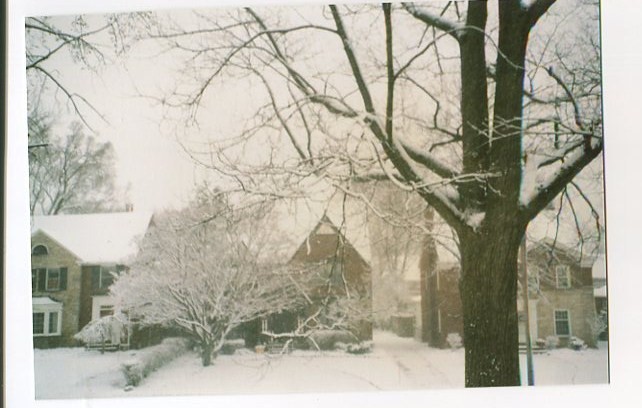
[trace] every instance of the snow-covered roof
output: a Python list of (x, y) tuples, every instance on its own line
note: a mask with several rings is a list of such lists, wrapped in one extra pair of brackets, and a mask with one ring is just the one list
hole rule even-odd
[(62, 302), (58, 302), (48, 297), (32, 297), (32, 304), (35, 305), (41, 306), (52, 305), (58, 305), (62, 304)]
[(32, 221), (32, 236), (40, 230), (55, 240), (78, 257), (83, 263), (122, 263), (137, 252), (137, 239), (145, 233), (150, 224), (152, 217), (152, 212), (123, 212), (121, 213), (84, 214), (44, 216), (33, 216)]

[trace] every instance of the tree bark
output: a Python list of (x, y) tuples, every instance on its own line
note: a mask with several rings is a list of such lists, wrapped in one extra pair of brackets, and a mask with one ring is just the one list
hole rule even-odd
[(462, 261), (462, 275), (460, 284), (464, 321), (465, 367), (465, 387), (515, 386), (520, 384), (519, 371), (517, 298), (517, 281), (518, 277), (517, 260), (520, 242), (525, 231), (525, 226), (515, 226), (515, 221), (511, 222), (508, 215), (499, 220), (493, 220), (477, 233), (471, 232), (460, 235), (460, 246)]
[(204, 342), (201, 346), (201, 356), (203, 368), (211, 365), (214, 346), (208, 342)]

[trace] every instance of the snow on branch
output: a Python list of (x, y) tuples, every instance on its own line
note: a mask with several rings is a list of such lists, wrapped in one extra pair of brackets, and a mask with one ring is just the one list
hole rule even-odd
[(442, 16), (432, 13), (424, 9), (420, 8), (414, 3), (402, 3), (402, 5), (407, 12), (417, 19), (429, 25), (437, 28), (448, 33), (456, 39), (460, 41), (462, 31), (465, 27), (462, 24), (448, 20)]
[(549, 176), (537, 183), (534, 174), (538, 164), (529, 165), (527, 158), (525, 172), (525, 176), (529, 181), (522, 181), (522, 190), (520, 196), (520, 206), (524, 215), (530, 219), (534, 217), (571, 182), (576, 175), (586, 166), (602, 152), (603, 144), (601, 138), (593, 138), (590, 143), (583, 145), (584, 149), (576, 149), (565, 158), (559, 168)]
[(423, 165), (430, 170), (441, 177), (446, 178), (454, 178), (458, 176), (459, 172), (436, 158), (436, 157), (428, 152), (417, 148), (405, 142), (401, 141), (401, 144), (409, 156), (415, 161)]

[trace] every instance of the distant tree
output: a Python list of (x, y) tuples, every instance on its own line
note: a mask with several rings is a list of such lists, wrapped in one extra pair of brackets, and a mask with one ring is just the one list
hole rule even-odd
[(53, 136), (52, 123), (47, 117), (30, 117), (29, 122), (30, 142), (32, 146), (29, 151), (30, 211), (31, 215), (53, 215), (63, 213), (74, 213), (108, 211), (116, 207), (115, 186), (114, 150), (110, 142), (99, 143), (93, 136), (85, 135), (81, 123), (73, 123), (65, 137)]
[(111, 288), (120, 309), (139, 319), (142, 325), (163, 325), (179, 329), (199, 345), (203, 367), (210, 365), (232, 330), (245, 323), (291, 307), (298, 301), (297, 290), (285, 268), (260, 256), (261, 239), (251, 232), (250, 218), (236, 217), (223, 199), (213, 202), (201, 198), (185, 209), (167, 212), (156, 218), (155, 224), (140, 244), (140, 252), (130, 270), (119, 277)]

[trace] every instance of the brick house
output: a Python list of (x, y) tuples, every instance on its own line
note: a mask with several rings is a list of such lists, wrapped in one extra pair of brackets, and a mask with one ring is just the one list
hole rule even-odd
[(296, 331), (308, 317), (319, 311), (322, 304), (330, 304), (350, 298), (359, 310), (350, 309), (357, 315), (348, 328), (359, 340), (372, 340), (372, 326), (371, 269), (364, 257), (346, 238), (326, 214), (305, 238), (301, 241), (288, 262), (294, 270), (299, 270), (314, 274), (314, 278), (309, 281), (306, 292), (311, 304), (305, 301), (299, 309), (282, 311), (246, 326), (245, 340), (250, 346), (257, 341), (260, 333), (282, 334)]
[(32, 221), (31, 248), (33, 338), (35, 348), (70, 346), (78, 344), (72, 337), (92, 320), (113, 313), (114, 305), (108, 294), (108, 287), (112, 282), (115, 274), (125, 269), (129, 258), (136, 253), (136, 238), (144, 234), (152, 221), (152, 213), (116, 213), (43, 216), (33, 216)]
[[(553, 336), (558, 337), (560, 346), (566, 346), (571, 337), (578, 337), (591, 346), (595, 346), (595, 336), (592, 330), (592, 324), (596, 318), (596, 312), (592, 273), (593, 259), (579, 257), (575, 252), (558, 243), (554, 245), (546, 239), (529, 247), (527, 257), (529, 280), (529, 318), (532, 341)], [(421, 329), (422, 339), (432, 346), (441, 348), (448, 347), (446, 339), (449, 333), (458, 333), (463, 339), (463, 317), (459, 289), (460, 269), (458, 265), (447, 265), (436, 263), (432, 270), (428, 269), (422, 270), (422, 285), (425, 289), (422, 293)], [(519, 293), (517, 306), (520, 320), (520, 343), (525, 341), (525, 317), (523, 301)]]

